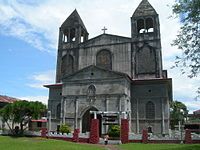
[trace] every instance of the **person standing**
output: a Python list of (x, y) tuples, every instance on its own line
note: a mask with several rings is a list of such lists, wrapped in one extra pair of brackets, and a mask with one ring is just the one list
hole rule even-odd
[(104, 137), (104, 142), (106, 146), (108, 143), (109, 135), (107, 133)]

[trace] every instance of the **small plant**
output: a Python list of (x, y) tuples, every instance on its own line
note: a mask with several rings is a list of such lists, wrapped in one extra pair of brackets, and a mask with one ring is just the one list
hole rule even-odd
[(118, 125), (111, 125), (110, 127), (109, 125), (108, 134), (110, 137), (119, 137), (120, 135), (120, 126)]
[(67, 133), (67, 134), (71, 132), (71, 130), (69, 126), (70, 125), (65, 124), (61, 124), (60, 128), (60, 132), (63, 133)]

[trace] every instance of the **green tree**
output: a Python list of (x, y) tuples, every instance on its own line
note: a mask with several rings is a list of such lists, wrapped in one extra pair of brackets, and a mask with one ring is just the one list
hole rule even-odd
[[(176, 0), (174, 5), (172, 7), (173, 14), (177, 17), (179, 17), (182, 25), (177, 36), (172, 45), (177, 47), (182, 50), (182, 55), (180, 56), (176, 56), (175, 67), (180, 67), (182, 72), (183, 73), (187, 73), (188, 77), (191, 78), (196, 77), (199, 75), (200, 71), (200, 0)], [(200, 88), (198, 88), (197, 92), (200, 97)]]
[(118, 125), (110, 125), (108, 131), (108, 135), (111, 137), (119, 137), (120, 135), (120, 126)]
[[(14, 126), (16, 123), (19, 124), (20, 128), (19, 127), (20, 132), (18, 133), (23, 134), (24, 128), (29, 123), (31, 119), (37, 119), (41, 117), (42, 115), (46, 110), (46, 106), (40, 102), (36, 101), (37, 102), (20, 101), (16, 101), (16, 102), (6, 105), (5, 107), (0, 110), (0, 115), (3, 119), (3, 120), (8, 126), (12, 133), (12, 134), (16, 134), (14, 130), (14, 127)], [(17, 128), (15, 128), (15, 129), (19, 129)]]
[(65, 124), (61, 124), (60, 128), (60, 132), (63, 133), (67, 133), (67, 134), (71, 132), (71, 130), (69, 126), (70, 125)]
[(170, 105), (170, 123), (171, 129), (174, 129), (176, 124), (177, 126), (179, 121), (183, 121), (184, 122), (186, 118), (187, 120), (188, 111), (186, 105), (181, 102), (177, 101), (173, 101)]

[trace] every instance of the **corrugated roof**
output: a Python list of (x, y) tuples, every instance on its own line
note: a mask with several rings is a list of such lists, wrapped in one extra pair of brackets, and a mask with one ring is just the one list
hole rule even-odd
[(195, 114), (200, 114), (200, 109), (193, 112)]
[(8, 103), (12, 103), (18, 100), (19, 100), (19, 99), (7, 96), (0, 95), (0, 102)]
[(47, 120), (43, 119), (40, 119), (36, 120), (31, 120), (31, 122), (47, 122)]

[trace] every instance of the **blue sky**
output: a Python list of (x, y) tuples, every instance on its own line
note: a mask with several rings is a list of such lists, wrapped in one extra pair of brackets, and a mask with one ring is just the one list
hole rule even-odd
[(41, 74), (39, 73), (44, 73), (44, 71), (52, 70), (55, 65), (55, 56), (51, 54), (45, 52), (39, 51), (37, 49), (23, 41), (16, 38), (2, 35), (0, 35), (0, 37), (1, 45), (0, 45), (2, 52), (0, 56), (1, 67), (0, 68), (2, 71), (0, 77), (1, 75), (1, 85), (5, 85), (4, 86), (0, 86), (0, 89), (1, 95), (6, 95), (20, 97), (27, 94), (31, 94), (31, 95), (35, 96), (39, 94), (44, 94), (44, 90), (40, 89), (38, 90), (37, 88), (33, 89), (31, 88), (31, 84), (33, 87), (37, 80), (35, 76)]
[[(48, 90), (42, 86), (46, 84), (55, 82), (55, 72), (57, 48), (58, 32), (59, 27), (75, 8), (77, 9), (89, 33), (90, 38), (97, 36), (102, 33), (101, 29), (105, 26), (108, 28), (107, 33), (130, 37), (131, 32), (130, 22), (130, 18), (141, 0), (68, 0), (59, 1), (53, 0), (45, 0), (41, 1), (37, 0), (0, 0), (0, 66), (1, 73), (0, 74), (0, 95), (6, 95), (23, 99), (34, 100), (38, 100), (47, 103), (48, 95)], [(181, 75), (179, 69), (169, 69), (173, 64), (176, 55), (180, 54), (180, 51), (175, 47), (171, 47), (172, 40), (174, 39), (180, 26), (178, 19), (168, 18), (171, 14), (171, 10), (169, 6), (166, 6), (172, 4), (174, 0), (159, 0), (159, 4), (157, 0), (149, 0), (159, 15), (160, 19), (161, 34), (163, 62), (164, 69), (168, 69), (168, 76), (173, 78), (173, 91), (174, 99), (184, 102), (188, 107), (192, 111), (200, 108), (200, 102), (193, 99), (196, 95), (195, 91), (200, 84), (200, 78), (189, 79), (185, 76)]]

